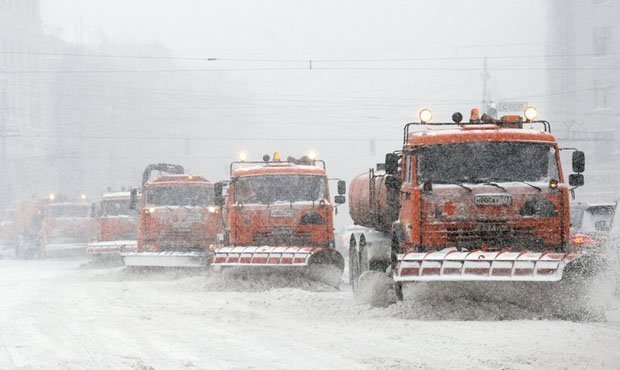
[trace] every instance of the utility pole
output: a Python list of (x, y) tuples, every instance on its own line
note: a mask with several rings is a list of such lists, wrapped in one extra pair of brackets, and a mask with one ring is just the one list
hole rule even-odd
[(491, 102), (489, 97), (488, 90), (488, 80), (490, 79), (490, 75), (488, 71), (488, 58), (484, 56), (483, 63), (483, 71), (481, 74), (483, 84), (482, 97), (482, 109), (484, 112), (488, 111), (489, 106)]
[(0, 152), (1, 160), (0, 164), (1, 168), (0, 170), (1, 184), (0, 206), (6, 207), (8, 199), (6, 198), (9, 191), (8, 186), (8, 172), (7, 168), (8, 164), (7, 157), (7, 145), (8, 127), (6, 113), (8, 108), (6, 102), (7, 102), (6, 95), (6, 79), (4, 76), (0, 76), (0, 133), (1, 137)]

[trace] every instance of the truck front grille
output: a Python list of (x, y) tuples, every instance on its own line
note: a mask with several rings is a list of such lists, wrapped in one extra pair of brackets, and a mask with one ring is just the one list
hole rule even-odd
[(491, 249), (516, 248), (531, 249), (544, 243), (536, 238), (536, 230), (532, 227), (515, 227), (506, 223), (496, 222), (479, 222), (474, 225), (466, 227), (451, 227), (447, 228), (447, 241), (452, 246), (466, 248), (472, 248), (479, 247), (483, 245)]
[(264, 245), (275, 246), (299, 246), (312, 245), (313, 243), (311, 233), (307, 232), (296, 232), (289, 230), (275, 230), (271, 232), (259, 232), (254, 234), (254, 240), (256, 244), (260, 246)]

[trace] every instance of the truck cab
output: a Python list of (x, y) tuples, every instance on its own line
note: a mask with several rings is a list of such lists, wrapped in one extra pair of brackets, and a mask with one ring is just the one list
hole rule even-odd
[(505, 128), (500, 125), (482, 125), (430, 132), (422, 131), (409, 134), (402, 153), (400, 201), (400, 222), (396, 225), (405, 247), (423, 251), (443, 248), (500, 250), (507, 248), (541, 251), (545, 250), (564, 251), (569, 235), (569, 187), (564, 181), (557, 142), (549, 133), (532, 130)]
[(253, 245), (288, 246), (334, 247), (333, 213), (334, 208), (330, 200), (327, 175), (324, 168), (311, 163), (298, 162), (298, 163), (274, 161), (255, 166), (235, 168), (232, 172), (227, 201), (229, 227), (227, 231), (230, 244), (241, 246)]
[(98, 225), (98, 241), (108, 241), (131, 240), (135, 240), (137, 236), (138, 224), (137, 212), (130, 209), (130, 192), (127, 191), (123, 192), (118, 192), (104, 193), (99, 204)]
[(104, 193), (99, 203), (94, 204), (93, 207), (97, 217), (97, 239), (88, 246), (87, 251), (90, 255), (96, 258), (106, 256), (116, 258), (123, 252), (132, 251), (136, 251), (136, 240), (139, 223), (138, 214), (136, 210), (131, 209), (131, 201), (130, 192), (126, 191)]
[[(328, 181), (324, 162), (305, 156), (300, 159), (290, 157), (284, 162), (276, 152), (272, 161), (268, 155), (263, 156), (264, 162), (233, 162), (230, 167), (230, 178), (225, 198), (222, 192), (224, 184), (220, 183), (216, 192), (217, 203), (225, 206), (227, 225), (224, 237), (224, 246), (217, 250), (212, 265), (219, 267), (256, 267), (291, 268), (308, 272), (311, 279), (320, 280), (330, 285), (338, 286), (344, 267), (344, 258), (335, 250), (333, 220), (334, 206), (330, 200)], [(338, 195), (334, 197), (334, 204), (344, 203), (345, 181), (338, 181)]]
[(574, 189), (584, 183), (585, 154), (572, 148), (573, 174), (565, 179), (560, 160), (561, 149), (551, 132), (548, 121), (535, 121), (535, 108), (527, 108), (523, 116), (509, 115), (496, 119), (486, 115), (479, 117), (478, 110), (474, 108), (469, 122), (462, 123), (462, 113), (453, 114), (453, 122), (430, 123), (431, 112), (427, 110), (420, 111), (420, 122), (405, 124), (402, 149), (386, 155), (386, 162), (376, 171), (372, 170), (355, 178), (350, 185), (350, 213), (356, 224), (384, 232), (384, 238), (369, 245), (365, 235), (353, 236), (350, 245), (351, 280), (354, 284), (362, 271), (391, 265), (395, 281), (453, 281), (457, 280), (560, 281), (565, 266), (578, 256), (570, 242), (570, 211), (569, 196)]
[(213, 184), (202, 177), (188, 174), (161, 176), (144, 184), (141, 196), (141, 203), (139, 212), (140, 224), (138, 235), (138, 251), (156, 252), (169, 251), (180, 252), (203, 251), (213, 251), (217, 242), (217, 234), (221, 232), (221, 217), (219, 208), (214, 206), (213, 189)]
[(91, 205), (82, 199), (80, 202), (51, 202), (43, 207), (43, 220), (41, 232), (41, 238), (46, 257), (58, 257), (78, 255), (85, 255), (88, 243), (92, 241), (96, 235), (96, 230), (95, 221), (91, 213)]

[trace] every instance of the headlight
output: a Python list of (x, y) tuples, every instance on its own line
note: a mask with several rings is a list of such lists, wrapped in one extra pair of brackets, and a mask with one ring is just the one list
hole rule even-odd
[(526, 201), (522, 210), (521, 213), (522, 216), (531, 216), (548, 217), (552, 217), (557, 215), (557, 211), (554, 205), (549, 200), (545, 199), (539, 199), (535, 200), (530, 200)]
[(532, 121), (538, 116), (538, 112), (536, 108), (529, 106), (531, 107), (527, 107), (524, 111), (524, 114), (527, 120)]
[(431, 120), (433, 116), (433, 114), (431, 110), (427, 108), (423, 108), (425, 109), (420, 110), (419, 114), (419, 118), (421, 123), (429, 123)]
[(300, 224), (305, 225), (318, 224), (322, 224), (323, 222), (323, 217), (319, 214), (315, 212), (310, 212), (305, 214), (304, 214), (301, 219)]

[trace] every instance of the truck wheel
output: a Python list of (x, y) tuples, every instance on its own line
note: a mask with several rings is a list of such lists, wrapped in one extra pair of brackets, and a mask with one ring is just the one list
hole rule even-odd
[(395, 289), (395, 284), (392, 278), (384, 272), (374, 271), (367, 271), (362, 273), (359, 279), (358, 292), (355, 297), (359, 302), (366, 303), (374, 307), (386, 307), (397, 302), (398, 298)]
[(358, 283), (360, 274), (359, 267), (359, 256), (357, 252), (356, 244), (354, 236), (352, 235), (349, 250), (349, 272), (350, 282), (352, 289), (354, 293), (358, 290)]
[(360, 237), (359, 248), (359, 269), (360, 275), (365, 272), (371, 270), (368, 255), (367, 245), (365, 237), (362, 233)]
[[(397, 267), (398, 259), (398, 255), (401, 251), (400, 244), (398, 239), (394, 232), (392, 233), (391, 240), (391, 266), (387, 270), (388, 275), (393, 277), (393, 272)], [(398, 301), (403, 301), (404, 297), (402, 287), (402, 283), (394, 282), (394, 292), (396, 297)]]

